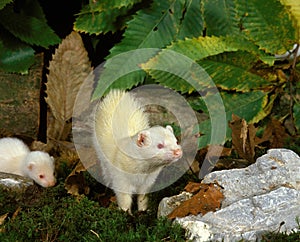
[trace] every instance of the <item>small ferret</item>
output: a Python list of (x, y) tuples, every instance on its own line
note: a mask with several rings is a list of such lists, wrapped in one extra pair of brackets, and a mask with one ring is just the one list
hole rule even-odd
[(51, 187), (55, 185), (56, 181), (54, 174), (54, 159), (48, 153), (40, 151), (30, 151), (27, 145), (19, 139), (9, 137), (0, 139), (0, 171), (2, 172), (9, 173), (31, 178), (38, 184), (44, 187)]

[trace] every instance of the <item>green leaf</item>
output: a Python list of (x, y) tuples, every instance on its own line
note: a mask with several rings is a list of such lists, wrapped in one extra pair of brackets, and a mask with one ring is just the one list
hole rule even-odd
[(33, 64), (35, 60), (34, 55), (34, 50), (28, 45), (22, 42), (13, 36), (9, 33), (4, 31), (0, 31), (0, 70), (7, 72), (14, 72), (24, 74), (28, 72), (29, 67)]
[(42, 8), (37, 0), (22, 0), (18, 5), (18, 11), (21, 13), (26, 16), (31, 16), (36, 18), (46, 23), (47, 21), (47, 20), (44, 13)]
[(0, 0), (0, 10), (4, 8), (7, 4), (13, 2), (13, 0)]
[(81, 11), (78, 15), (85, 14), (90, 13), (88, 14), (93, 14), (97, 12), (108, 11), (106, 10), (116, 9), (120, 9), (124, 7), (129, 8), (138, 3), (142, 1), (142, 0), (104, 0), (100, 1), (89, 1), (89, 3), (85, 5)]
[[(163, 1), (155, 0), (150, 8), (139, 10), (132, 20), (128, 22), (128, 26), (124, 34), (124, 38), (121, 43), (112, 48), (110, 57), (123, 52), (135, 49), (144, 48), (163, 48), (170, 44), (173, 40), (186, 37), (188, 35), (198, 36), (202, 31), (203, 27), (202, 18), (200, 12), (200, 1), (183, 1), (169, 0)], [(190, 16), (187, 15), (189, 12)]]
[[(241, 49), (246, 49), (255, 53), (258, 49), (247, 42), (234, 42), (232, 38), (226, 37), (200, 37), (176, 42), (143, 65), (142, 66), (156, 81), (183, 93), (190, 92), (195, 90), (190, 84), (196, 82), (200, 90), (213, 86), (208, 79), (208, 77), (212, 78), (213, 83), (225, 90), (234, 90), (244, 92), (264, 87), (270, 84), (263, 78), (250, 72), (252, 65), (258, 61), (258, 57), (249, 53), (236, 50)], [(192, 60), (202, 60), (197, 62), (202, 70), (202, 72), (194, 73), (190, 76), (186, 76), (190, 67)], [(187, 72), (180, 74), (179, 71)], [(163, 70), (169, 70), (168, 72)]]
[(284, 6), (281, 5), (279, 1), (270, 1), (252, 0), (250, 1), (246, 0), (241, 1), (236, 1), (236, 5), (239, 13), (241, 16), (241, 27), (249, 40), (254, 42), (261, 49), (268, 53), (284, 53), (286, 49), (293, 45), (296, 41), (295, 36), (295, 30), (289, 18), (288, 14), (285, 10)]
[(196, 37), (202, 35), (203, 35), (204, 25), (203, 15), (200, 8), (201, 8), (201, 4), (202, 0), (185, 0), (187, 1), (183, 1), (183, 6), (177, 6), (177, 9), (174, 9), (175, 12), (179, 14), (180, 20), (177, 32), (177, 37), (176, 35), (175, 39), (182, 39)]
[(103, 65), (99, 66), (95, 69), (95, 76), (98, 76), (98, 83), (93, 95), (93, 99), (99, 98), (112, 87), (122, 89), (129, 89), (145, 80), (146, 73), (140, 68), (140, 64), (146, 62), (150, 58), (157, 53), (157, 49), (140, 49), (127, 52), (125, 52), (110, 58)]
[(195, 61), (203, 59), (207, 57), (219, 54), (228, 51), (237, 51), (239, 48), (238, 39), (234, 40), (230, 37), (219, 37), (213, 36), (211, 37), (207, 36), (205, 37), (201, 37), (189, 39), (181, 40), (174, 42), (169, 46), (168, 45), (168, 50), (172, 50), (182, 54), (190, 58)]
[[(247, 93), (238, 93), (230, 94), (226, 92), (220, 92), (225, 108), (226, 112), (226, 116), (227, 124), (231, 119), (233, 113), (244, 119), (249, 123), (256, 123), (261, 120), (269, 114), (271, 108), (268, 106), (273, 104), (274, 97), (269, 100), (268, 93), (263, 92), (259, 91), (255, 91)], [(199, 123), (199, 130), (202, 135), (199, 140), (199, 148), (204, 147), (209, 144), (218, 144), (218, 142), (214, 142), (211, 138), (212, 131), (219, 128), (217, 127), (211, 128), (211, 120), (209, 119)], [(231, 139), (231, 129), (227, 129), (226, 139)], [(215, 100), (211, 97), (205, 101), (209, 103), (209, 100)]]
[(231, 120), (233, 113), (244, 119), (249, 123), (256, 123), (266, 117), (269, 109), (267, 109), (269, 101), (268, 93), (260, 91), (254, 91), (246, 93), (233, 93), (221, 92), (221, 96), (222, 96), (226, 111), (227, 120)]
[[(109, 59), (118, 55), (118, 54), (125, 53), (132, 50), (150, 48), (154, 48), (154, 51), (148, 50), (154, 54), (161, 49), (171, 43), (174, 39), (184, 37), (194, 27), (190, 26), (193, 22), (196, 30), (194, 34), (202, 33), (203, 25), (201, 15), (199, 11), (200, 9), (200, 1), (179, 1), (173, 0), (161, 1), (155, 0), (152, 5), (151, 8), (138, 11), (136, 16), (132, 20), (128, 22), (128, 27), (125, 32), (123, 41), (111, 49), (111, 55), (107, 58)], [(116, 85), (119, 87), (128, 88), (138, 84), (146, 78), (146, 72), (140, 71), (121, 77)], [(118, 61), (118, 65), (125, 69), (128, 64), (130, 66), (127, 59)], [(152, 56), (148, 56), (148, 59), (144, 59), (143, 62), (135, 63), (138, 65), (149, 60)], [(110, 69), (109, 63), (105, 63), (105, 67)], [(188, 13), (192, 15), (187, 16)]]
[(283, 5), (287, 6), (289, 14), (290, 14), (293, 20), (294, 26), (296, 30), (296, 36), (295, 36), (299, 44), (300, 40), (300, 2), (297, 0), (280, 0)]
[(110, 31), (112, 32), (116, 32), (118, 30), (122, 28), (122, 22), (121, 24), (118, 18), (119, 17), (127, 13), (128, 9), (124, 7), (125, 8), (117, 9), (119, 8), (109, 9), (102, 11), (90, 12), (89, 8), (89, 4), (83, 8), (82, 12), (76, 19), (76, 21), (74, 25), (74, 30), (91, 34), (97, 34), (106, 33)]
[(47, 23), (37, 18), (31, 16), (27, 16), (20, 13), (20, 14), (14, 12), (12, 6), (7, 6), (0, 11), (0, 24), (10, 32), (17, 37), (23, 41), (29, 44), (38, 45), (38, 46), (47, 47), (51, 45), (57, 44), (60, 40), (59, 38), (47, 24)]
[(246, 52), (238, 51), (236, 52), (222, 53), (222, 54), (208, 58), (204, 60), (198, 62), (198, 64), (205, 69), (212, 79), (216, 85), (224, 90), (238, 91), (243, 92), (248, 92), (254, 89), (260, 89), (269, 85), (272, 84), (260, 76), (255, 74), (251, 73), (251, 69), (254, 62), (258, 60), (256, 57)]
[(169, 87), (182, 93), (189, 93), (195, 90), (205, 90), (208, 88), (214, 88), (215, 86), (211, 79), (205, 70), (192, 59), (188, 57), (177, 52), (171, 50), (165, 49), (158, 54), (147, 62), (141, 65), (141, 66), (153, 79), (161, 84)]
[(226, 0), (228, 1), (220, 0), (204, 0), (204, 11), (205, 21), (207, 29), (207, 35), (214, 35), (218, 36), (225, 35), (223, 36), (230, 35), (239, 35), (241, 31), (239, 25), (240, 20), (238, 16), (237, 10), (235, 6), (235, 0)]

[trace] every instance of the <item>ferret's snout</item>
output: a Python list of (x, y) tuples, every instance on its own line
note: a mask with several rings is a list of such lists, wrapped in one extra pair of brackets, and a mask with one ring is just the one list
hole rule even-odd
[(179, 158), (181, 158), (182, 154), (182, 149), (180, 148), (173, 150), (173, 153), (174, 157)]

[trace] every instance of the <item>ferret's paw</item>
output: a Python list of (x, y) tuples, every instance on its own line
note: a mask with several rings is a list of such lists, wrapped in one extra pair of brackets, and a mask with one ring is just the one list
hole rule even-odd
[(143, 194), (141, 194), (137, 196), (137, 200), (138, 210), (140, 212), (147, 211), (148, 205), (148, 199), (147, 195)]

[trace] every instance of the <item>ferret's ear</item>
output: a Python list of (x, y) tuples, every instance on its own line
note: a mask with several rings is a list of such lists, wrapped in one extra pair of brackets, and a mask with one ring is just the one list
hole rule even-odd
[(35, 163), (33, 162), (31, 162), (27, 164), (27, 169), (31, 171), (34, 169)]
[(174, 133), (173, 130), (173, 128), (169, 125), (167, 125), (166, 128), (167, 129), (171, 132)]
[(138, 134), (136, 142), (139, 147), (147, 146), (150, 145), (151, 142), (150, 133), (149, 131), (142, 131), (139, 133)]

